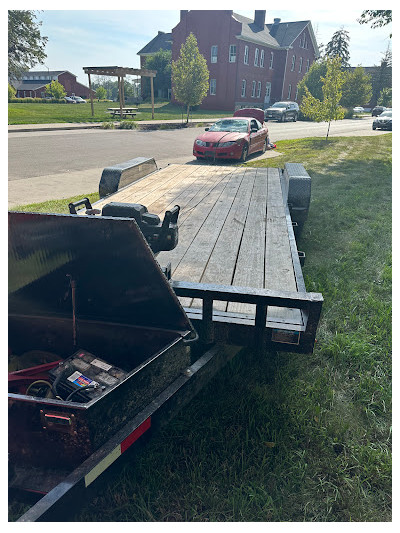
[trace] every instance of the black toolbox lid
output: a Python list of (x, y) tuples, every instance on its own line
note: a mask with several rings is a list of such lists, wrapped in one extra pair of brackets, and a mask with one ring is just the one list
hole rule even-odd
[(71, 279), (76, 283), (76, 319), (83, 318), (177, 331), (184, 336), (194, 329), (136, 223), (133, 219), (122, 219), (107, 217), (9, 212), (9, 314), (57, 316), (72, 316), (72, 302)]

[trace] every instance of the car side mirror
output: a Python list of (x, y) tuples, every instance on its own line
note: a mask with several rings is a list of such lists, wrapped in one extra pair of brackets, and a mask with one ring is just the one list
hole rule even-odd
[(206, 126), (205, 131), (209, 131), (209, 127), (207, 127)]
[(251, 133), (254, 133), (258, 131), (258, 128), (254, 127), (251, 128)]

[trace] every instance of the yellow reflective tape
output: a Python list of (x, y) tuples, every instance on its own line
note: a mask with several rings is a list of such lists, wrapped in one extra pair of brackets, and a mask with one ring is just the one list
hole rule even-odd
[(87, 487), (101, 474), (121, 455), (121, 448), (120, 443), (113, 451), (99, 462), (85, 477), (85, 487)]

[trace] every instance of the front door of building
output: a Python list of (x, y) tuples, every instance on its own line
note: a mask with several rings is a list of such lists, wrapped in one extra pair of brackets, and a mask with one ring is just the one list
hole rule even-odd
[(265, 108), (269, 106), (270, 101), (271, 89), (271, 82), (267, 82), (266, 84), (266, 88), (264, 100), (264, 106)]

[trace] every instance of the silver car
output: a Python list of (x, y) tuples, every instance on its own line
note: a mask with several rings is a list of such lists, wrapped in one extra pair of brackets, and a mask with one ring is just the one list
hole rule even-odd
[(270, 107), (265, 110), (265, 121), (272, 120), (276, 120), (280, 122), (284, 122), (291, 118), (294, 122), (297, 120), (299, 112), (299, 107), (296, 102), (288, 101), (284, 101), (280, 102), (276, 102)]

